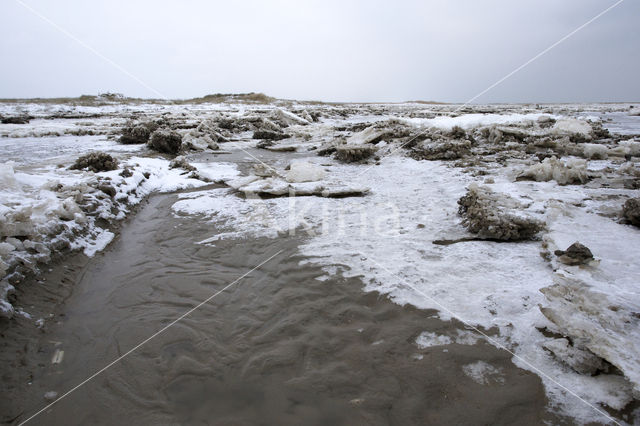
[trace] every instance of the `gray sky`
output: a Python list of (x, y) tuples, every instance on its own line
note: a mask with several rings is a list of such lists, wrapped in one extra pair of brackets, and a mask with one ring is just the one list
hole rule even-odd
[[(258, 91), (281, 98), (345, 101), (400, 101), (413, 99), (465, 102), (609, 6), (615, 0), (480, 0), (354, 1), (348, 0), (234, 1), (38, 0), (20, 0), (123, 68), (160, 93), (174, 99), (217, 93)], [(475, 102), (490, 102), (640, 101), (640, 0), (627, 0)], [(159, 96), (28, 10), (16, 0), (0, 1), (0, 97), (73, 96), (111, 91), (141, 97)]]

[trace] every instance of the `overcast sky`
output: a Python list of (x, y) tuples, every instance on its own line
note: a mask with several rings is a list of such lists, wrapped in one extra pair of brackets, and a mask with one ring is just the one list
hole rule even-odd
[[(253, 1), (19, 0), (1, 0), (0, 5), (0, 97), (50, 97), (117, 92), (130, 96), (184, 98), (220, 92), (261, 92), (280, 98), (338, 101), (380, 101), (429, 100), (465, 102), (613, 4), (615, 0), (462, 0), (370, 1), (330, 0)], [(476, 102), (640, 101), (640, 0), (627, 0), (503, 83), (481, 96)], [(81, 41), (76, 41), (23, 6), (22, 2)], [(94, 54), (83, 42), (105, 58)]]

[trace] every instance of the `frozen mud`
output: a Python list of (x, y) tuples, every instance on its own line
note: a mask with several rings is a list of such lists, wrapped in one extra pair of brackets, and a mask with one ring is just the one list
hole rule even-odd
[[(327, 276), (361, 277), (368, 291), (379, 291), (398, 304), (438, 310), (441, 320), (459, 319), (483, 339), (478, 331), (491, 330), (490, 344), (512, 351), (514, 364), (540, 375), (550, 402), (549, 410), (573, 417), (577, 423), (637, 422), (632, 413), (640, 394), (638, 267), (634, 255), (640, 247), (637, 200), (640, 187), (640, 118), (628, 114), (630, 105), (499, 105), (471, 106), (407, 104), (329, 105), (280, 101), (264, 104), (226, 103), (109, 105), (93, 106), (2, 104), (2, 117), (29, 116), (29, 120), (11, 120), (0, 126), (0, 144), (6, 145), (0, 177), (3, 183), (0, 195), (0, 272), (3, 276), (2, 307), (5, 317), (24, 312), (11, 291), (26, 275), (35, 273), (56, 256), (75, 250), (94, 256), (116, 236), (118, 223), (150, 192), (205, 187), (181, 194), (170, 210), (177, 216), (188, 215), (215, 224), (216, 233), (195, 237), (200, 245), (215, 246), (225, 239), (275, 238), (284, 233), (304, 236), (299, 250), (306, 262), (322, 267)], [(501, 371), (489, 364), (469, 362), (463, 372), (481, 387), (500, 383)], [(81, 155), (99, 150), (113, 157), (118, 169), (108, 171), (89, 165), (77, 171), (67, 170)], [(415, 343), (430, 348), (464, 341), (465, 336), (424, 334)], [(49, 154), (36, 161), (23, 153), (44, 146)]]

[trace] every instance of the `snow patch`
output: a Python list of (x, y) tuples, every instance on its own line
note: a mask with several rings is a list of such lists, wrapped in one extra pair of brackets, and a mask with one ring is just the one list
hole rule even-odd
[(442, 346), (451, 344), (453, 342), (451, 338), (447, 336), (443, 335), (439, 335), (435, 333), (431, 332), (423, 332), (416, 338), (416, 342), (417, 346), (423, 349), (430, 347), (437, 346)]
[(476, 127), (492, 125), (503, 125), (520, 123), (525, 122), (533, 122), (545, 114), (538, 113), (526, 114), (521, 114), (517, 113), (511, 114), (483, 114), (475, 113), (473, 114), (466, 114), (455, 117), (451, 116), (443, 116), (430, 119), (404, 118), (401, 120), (417, 125), (428, 127), (433, 127), (445, 130), (450, 130), (457, 126), (466, 129), (470, 129)]
[(481, 385), (488, 385), (493, 383), (500, 384), (504, 384), (505, 380), (501, 369), (494, 366), (483, 361), (477, 361), (477, 362), (464, 365), (462, 369), (465, 374), (475, 382)]
[(418, 347), (422, 349), (435, 346), (440, 346), (452, 344), (473, 345), (477, 343), (479, 339), (478, 334), (467, 330), (456, 330), (455, 336), (442, 335), (426, 331), (422, 333), (417, 337), (415, 342)]

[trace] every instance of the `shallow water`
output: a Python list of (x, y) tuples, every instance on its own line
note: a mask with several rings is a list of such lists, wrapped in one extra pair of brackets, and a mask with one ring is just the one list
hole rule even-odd
[[(399, 306), (374, 293), (364, 293), (359, 279), (332, 278), (323, 282), (314, 278), (325, 274), (316, 266), (300, 266), (296, 238), (223, 240), (213, 247), (194, 244), (194, 237), (213, 233), (212, 225), (193, 217), (174, 217), (169, 213), (176, 196), (154, 196), (124, 229), (108, 251), (91, 260), (79, 276), (73, 292), (62, 307), (60, 321), (40, 338), (38, 360), (29, 363), (33, 375), (32, 384), (16, 383), (16, 388), (2, 399), (4, 419), (20, 415), (13, 423), (20, 423), (46, 404), (42, 396), (48, 391), (65, 392), (279, 250), (284, 252), (34, 419), (29, 424), (137, 423), (142, 424), (397, 424), (534, 424), (558, 420), (547, 412), (547, 402), (539, 377), (513, 366), (509, 354), (482, 342), (471, 345), (452, 344), (419, 349), (414, 341), (421, 332), (451, 333), (462, 324), (435, 319), (434, 312)], [(500, 370), (501, 378), (481, 385), (465, 375), (462, 366), (482, 360)], [(50, 363), (56, 350), (65, 350), (61, 364)]]
[(56, 136), (54, 137), (34, 137), (0, 138), (0, 162), (12, 161), (18, 165), (40, 165), (63, 163), (71, 163), (81, 154), (93, 151), (126, 152), (139, 152), (145, 149), (144, 145), (122, 145), (113, 140), (109, 140), (104, 136)]
[[(603, 121), (603, 127), (610, 131), (611, 133), (623, 135), (636, 135), (640, 134), (640, 115), (634, 115), (630, 112), (608, 112), (604, 113), (599, 113), (593, 114)], [(638, 114), (637, 110), (634, 114)]]

